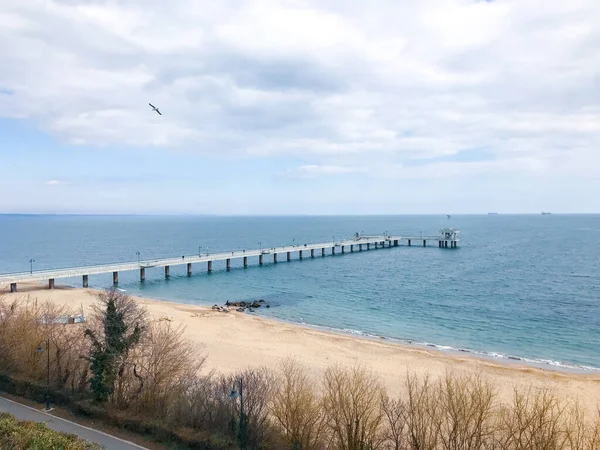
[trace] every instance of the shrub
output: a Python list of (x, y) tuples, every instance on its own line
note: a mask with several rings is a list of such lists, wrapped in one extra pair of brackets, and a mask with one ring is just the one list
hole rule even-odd
[(45, 424), (25, 421), (19, 421), (13, 416), (7, 413), (0, 412), (0, 448), (4, 449), (21, 450), (29, 449), (44, 450), (54, 450), (58, 449), (69, 450), (99, 450), (104, 447), (80, 439), (74, 435), (65, 433), (57, 432), (48, 428)]

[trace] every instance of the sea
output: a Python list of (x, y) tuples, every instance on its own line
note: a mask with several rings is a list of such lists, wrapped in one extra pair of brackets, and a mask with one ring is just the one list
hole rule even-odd
[[(271, 318), (374, 339), (385, 339), (410, 345), (434, 347), (444, 351), (567, 371), (600, 372), (600, 215), (493, 215), (312, 216), (276, 217), (89, 215), (0, 215), (0, 273), (133, 261), (147, 259), (311, 243), (352, 238), (354, 234), (431, 235), (446, 227), (460, 229), (461, 239), (458, 249), (438, 249), (437, 240), (424, 249), (421, 242), (390, 248), (325, 256), (299, 260), (297, 252), (289, 263), (282, 254), (276, 265), (267, 256), (262, 267), (252, 257), (244, 270), (241, 261), (232, 261), (232, 270), (226, 271), (225, 262), (215, 262), (209, 275), (205, 264), (194, 265), (192, 277), (187, 277), (185, 266), (171, 267), (171, 277), (165, 280), (163, 268), (146, 269), (146, 280), (140, 283), (138, 272), (120, 272), (118, 288), (132, 295), (198, 305), (222, 305), (227, 301), (246, 301), (262, 299), (271, 306), (252, 313)], [(90, 288), (111, 288), (112, 274), (90, 275)], [(57, 283), (81, 286), (81, 278), (57, 280)]]

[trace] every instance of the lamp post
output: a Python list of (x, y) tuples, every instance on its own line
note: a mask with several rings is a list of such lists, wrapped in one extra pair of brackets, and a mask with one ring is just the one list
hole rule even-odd
[(295, 238), (293, 238), (293, 245), (295, 248)]
[(140, 252), (138, 251), (136, 251), (136, 255), (138, 260), (138, 264), (140, 264)]
[(31, 259), (29, 260), (30, 264), (30, 274), (32, 274), (33, 268), (33, 264), (35, 261), (35, 259)]
[(238, 440), (241, 450), (245, 450), (247, 443), (247, 428), (246, 417), (244, 413), (243, 388), (243, 378), (240, 377), (239, 381), (239, 392), (233, 389), (229, 395), (229, 398), (234, 400), (240, 397), (240, 406), (239, 427)]
[(259, 241), (258, 243), (259, 245), (259, 249), (261, 253), (262, 251), (262, 241)]
[[(51, 411), (50, 404), (50, 392), (49, 394), (50, 386), (50, 354), (49, 350), (50, 340), (48, 337), (46, 340), (47, 365), (46, 369), (47, 369), (46, 385), (45, 394), (45, 411)], [(37, 349), (37, 353), (42, 353), (44, 350), (40, 344)]]
[(201, 255), (201, 251), (202, 247), (200, 246), (198, 246), (198, 254), (200, 258)]

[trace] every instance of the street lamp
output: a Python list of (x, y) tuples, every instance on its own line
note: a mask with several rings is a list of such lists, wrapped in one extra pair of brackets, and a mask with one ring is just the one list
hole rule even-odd
[(199, 258), (201, 255), (201, 248), (203, 247), (199, 246), (198, 247), (198, 252)]
[(295, 246), (295, 238), (293, 238), (293, 246)]
[(32, 275), (33, 268), (33, 264), (35, 261), (35, 259), (31, 259), (29, 260), (30, 264), (30, 272)]
[(231, 393), (227, 396), (231, 399), (234, 400), (239, 397), (240, 401), (240, 406), (239, 429), (238, 437), (240, 448), (241, 450), (245, 450), (247, 443), (247, 421), (244, 412), (243, 387), (243, 380), (241, 377), (239, 380), (239, 391), (232, 389)]
[[(50, 354), (49, 350), (50, 340), (48, 337), (46, 341), (47, 365), (47, 371), (45, 397), (45, 411), (51, 411), (50, 404), (50, 396), (49, 392), (50, 388)], [(42, 353), (44, 350), (40, 344), (37, 349), (37, 353)]]
[(258, 242), (259, 246), (259, 249), (262, 253), (262, 241), (260, 241)]
[(138, 260), (138, 264), (140, 264), (140, 252), (138, 251), (136, 251), (137, 258)]

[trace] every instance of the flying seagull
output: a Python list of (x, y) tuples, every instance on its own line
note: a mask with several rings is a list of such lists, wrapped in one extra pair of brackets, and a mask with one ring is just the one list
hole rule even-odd
[(157, 107), (156, 107), (150, 103), (149, 104), (153, 109), (154, 111), (160, 115), (162, 115), (162, 114)]

